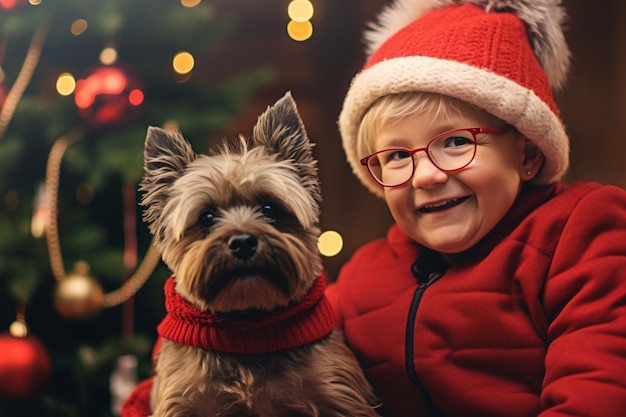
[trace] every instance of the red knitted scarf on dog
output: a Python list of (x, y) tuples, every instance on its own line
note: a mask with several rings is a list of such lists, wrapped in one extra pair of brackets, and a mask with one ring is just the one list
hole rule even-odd
[(199, 310), (178, 294), (175, 290), (175, 277), (170, 277), (165, 284), (165, 303), (167, 314), (158, 327), (158, 334), (164, 338), (175, 342), (200, 348), (240, 354), (256, 354), (278, 351), (308, 344), (321, 339), (329, 334), (335, 325), (332, 307), (324, 294), (325, 282), (324, 277), (318, 277), (305, 297), (300, 303), (276, 310), (259, 320), (235, 320)]

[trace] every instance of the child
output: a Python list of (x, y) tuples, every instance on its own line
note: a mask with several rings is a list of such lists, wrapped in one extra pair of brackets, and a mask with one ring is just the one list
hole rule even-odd
[(369, 37), (371, 57), (350, 85), (339, 120), (345, 152), (356, 175), (369, 190), (385, 200), (395, 221), (386, 238), (375, 241), (357, 251), (327, 292), (345, 334), (382, 402), (381, 414), (392, 417), (419, 416), (619, 416), (626, 411), (626, 191), (589, 182), (566, 186), (559, 181), (568, 168), (568, 140), (550, 89), (563, 87), (570, 57), (560, 27), (564, 15), (558, 0), (512, 1), (456, 1), (398, 0), (384, 10)]

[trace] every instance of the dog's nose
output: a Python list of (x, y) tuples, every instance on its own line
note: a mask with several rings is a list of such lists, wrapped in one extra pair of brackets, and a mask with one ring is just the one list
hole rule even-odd
[(242, 234), (244, 233), (235, 235), (230, 239), (229, 244), (229, 249), (234, 256), (242, 260), (246, 260), (251, 258), (255, 253), (257, 249), (258, 243), (257, 239), (255, 236), (248, 234)]

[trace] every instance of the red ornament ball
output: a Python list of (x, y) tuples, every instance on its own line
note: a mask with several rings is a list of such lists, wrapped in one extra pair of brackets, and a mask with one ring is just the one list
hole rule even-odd
[(130, 118), (138, 109), (143, 102), (144, 96), (137, 80), (127, 75), (122, 69), (114, 67), (102, 67), (95, 70), (85, 78), (77, 81), (74, 98), (75, 103), (80, 113), (92, 127), (99, 127), (114, 124), (118, 124)]
[(50, 356), (44, 346), (37, 338), (32, 336), (20, 337), (15, 337), (7, 333), (1, 333), (0, 338), (0, 396), (15, 399), (24, 399), (36, 393), (48, 379), (50, 374), (52, 365)]

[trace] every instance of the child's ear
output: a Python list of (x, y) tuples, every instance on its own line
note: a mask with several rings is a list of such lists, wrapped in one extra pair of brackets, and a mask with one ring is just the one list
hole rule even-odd
[(535, 178), (542, 166), (544, 161), (544, 156), (540, 149), (531, 141), (525, 137), (521, 136), (520, 138), (521, 142), (522, 154), (521, 174), (523, 179), (529, 181)]

